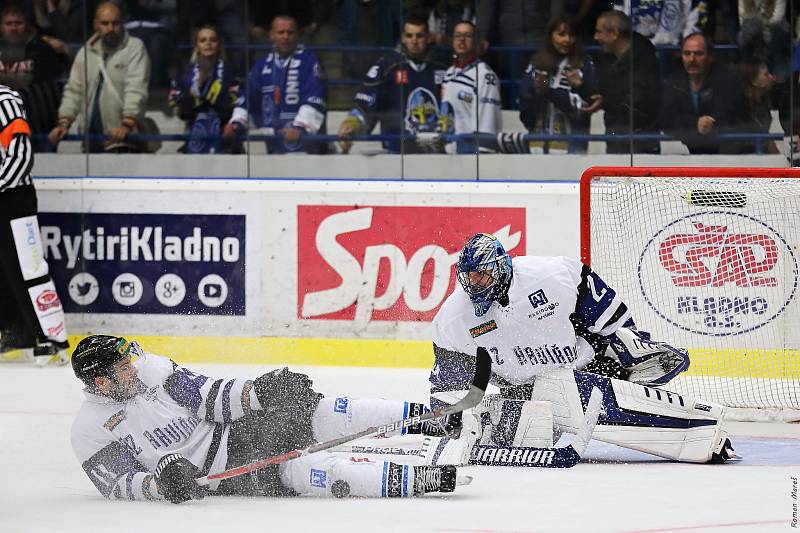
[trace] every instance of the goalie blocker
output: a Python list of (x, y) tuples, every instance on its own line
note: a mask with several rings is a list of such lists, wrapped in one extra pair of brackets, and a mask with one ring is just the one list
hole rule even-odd
[[(576, 433), (585, 429), (585, 412), (591, 390), (596, 387), (602, 394), (602, 412), (591, 438), (676, 461), (698, 463), (718, 463), (737, 459), (721, 423), (725, 407), (709, 402), (688, 398), (672, 392), (584, 372), (567, 369), (559, 369), (549, 374), (537, 377), (535, 383), (503, 391), (508, 395), (530, 399), (516, 399), (498, 395), (487, 396), (479, 407), (472, 411), (475, 416), (465, 416), (461, 439), (440, 439), (427, 445), (435, 449), (425, 455), (432, 464), (457, 464), (462, 463), (495, 465), (549, 467), (571, 467), (570, 461), (555, 460), (565, 454), (552, 455), (553, 447), (553, 438), (563, 432)], [(447, 402), (446, 393), (433, 395), (439, 400)]]

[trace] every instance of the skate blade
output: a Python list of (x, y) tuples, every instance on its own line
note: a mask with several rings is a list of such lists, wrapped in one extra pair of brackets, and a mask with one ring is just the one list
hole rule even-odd
[(0, 362), (21, 363), (29, 363), (33, 357), (33, 352), (32, 348), (21, 348), (17, 349), (13, 349), (2, 352), (0, 352)]
[(456, 486), (463, 486), (471, 484), (474, 478), (473, 476), (461, 474), (457, 474), (456, 479)]
[(53, 355), (37, 356), (33, 357), (36, 364), (39, 368), (49, 367), (57, 367), (66, 365), (68, 363), (68, 359), (66, 351), (61, 351)]

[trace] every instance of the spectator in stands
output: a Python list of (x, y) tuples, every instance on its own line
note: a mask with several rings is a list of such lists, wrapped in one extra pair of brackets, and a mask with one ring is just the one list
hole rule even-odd
[(253, 42), (268, 42), (271, 24), (275, 17), (282, 15), (287, 15), (293, 17), (297, 23), (299, 35), (307, 42), (307, 38), (317, 31), (322, 21), (319, 17), (327, 14), (333, 7), (333, 0), (271, 0), (267, 2), (251, 2), (248, 7), (249, 34)]
[[(127, 34), (123, 26), (120, 8), (112, 2), (101, 2), (95, 11), (94, 24), (95, 33), (79, 51), (74, 60), (59, 110), (58, 124), (49, 134), (50, 141), (55, 145), (66, 135), (72, 123), (80, 116), (83, 120), (82, 129), (90, 134), (87, 150), (91, 152), (136, 152), (144, 149), (141, 144), (128, 141), (128, 136), (140, 132), (144, 117), (150, 71), (150, 61), (142, 41)], [(107, 140), (99, 137), (108, 136)]]
[[(589, 134), (590, 114), (598, 110), (602, 99), (596, 92), (596, 84), (594, 63), (584, 51), (582, 43), (577, 39), (575, 22), (570, 16), (562, 15), (551, 20), (546, 28), (548, 36), (542, 49), (533, 56), (520, 83), (519, 96), (520, 119), (530, 133), (563, 134)], [(546, 151), (568, 151), (568, 142), (531, 143)], [(569, 144), (569, 152), (585, 153), (589, 143), (574, 141)]]
[[(655, 47), (648, 39), (632, 31), (630, 18), (620, 11), (611, 10), (603, 13), (597, 19), (595, 37), (602, 47), (603, 53), (597, 60), (598, 93), (602, 98), (606, 134), (614, 135), (658, 133), (658, 121), (661, 87)], [(660, 145), (658, 141), (646, 140), (607, 141), (607, 153), (660, 153)]]
[(258, 128), (266, 128), (281, 138), (267, 141), (267, 152), (278, 154), (304, 151), (315, 154), (323, 154), (328, 152), (327, 142), (303, 140), (305, 134), (326, 134), (326, 115), (327, 81), (322, 65), (314, 54), (298, 45), (298, 24), (292, 16), (280, 15), (272, 21), (270, 36), (273, 46), (272, 50), (254, 65), (249, 76), (246, 90), (237, 100), (232, 117), (224, 129), (224, 135), (230, 141), (244, 133), (248, 129), (249, 117)]
[[(439, 118), (439, 128), (441, 132), (458, 134), (481, 133), (495, 134), (502, 130), (500, 90), (499, 79), (490, 66), (478, 58), (479, 39), (475, 25), (469, 21), (461, 21), (455, 25), (452, 37), (452, 42), (454, 53), (454, 63), (446, 70), (442, 91), (442, 99)], [(476, 142), (465, 140), (446, 144), (445, 149), (447, 153), (476, 153)]]
[(230, 150), (230, 145), (221, 151), (221, 140), (209, 138), (214, 136), (221, 137), (222, 127), (231, 119), (233, 108), (239, 92), (239, 82), (235, 77), (231, 66), (225, 59), (223, 38), (215, 26), (205, 25), (196, 30), (193, 41), (194, 47), (188, 70), (169, 92), (169, 104), (176, 108), (178, 116), (186, 122), (186, 130), (192, 137), (179, 151), (186, 153), (217, 153)]
[(381, 133), (391, 135), (401, 135), (404, 139), (383, 141), (383, 146), (392, 153), (415, 153), (435, 151), (434, 145), (419, 144), (416, 138), (404, 138), (405, 135), (415, 136), (420, 133), (432, 133), (436, 131), (441, 86), (447, 66), (428, 57), (428, 31), (427, 21), (424, 17), (415, 15), (406, 19), (403, 28), (400, 51), (393, 51), (384, 55), (368, 70), (363, 84), (354, 98), (355, 105), (339, 128), (340, 145), (343, 152), (347, 153), (352, 145), (351, 136), (371, 132), (377, 123), (381, 122)]
[[(772, 108), (770, 96), (770, 92), (776, 80), (769, 71), (765, 62), (760, 58), (752, 56), (744, 59), (735, 66), (741, 80), (748, 119), (751, 125), (750, 130), (760, 133), (769, 133), (772, 122)], [(765, 144), (765, 152), (772, 154), (780, 153), (776, 144), (773, 140), (767, 140)]]
[(707, 0), (682, 0), (677, 2), (658, 1), (654, 2), (633, 2), (631, 15), (633, 31), (647, 37), (656, 45), (679, 45), (684, 37), (707, 29), (709, 6)]
[(712, 38), (703, 34), (693, 34), (684, 39), (681, 52), (683, 68), (671, 73), (666, 82), (663, 95), (661, 121), (664, 131), (682, 141), (693, 154), (740, 153), (744, 148), (744, 143), (733, 141), (720, 142), (718, 134), (743, 132), (748, 127), (742, 86), (736, 74), (730, 69), (714, 60), (714, 44)]
[(59, 0), (33, 0), (32, 8), (35, 26), (39, 28), (44, 38), (50, 37), (55, 38), (63, 42), (79, 42), (85, 39), (85, 28), (91, 27), (91, 7), (87, 7), (87, 0)]
[(787, 0), (739, 0), (739, 12), (740, 30), (737, 36), (737, 43), (744, 57), (755, 55), (764, 58), (771, 73), (775, 76), (776, 80), (782, 83), (789, 74), (792, 41), (790, 35), (790, 26), (786, 16)]
[[(206, 24), (213, 24), (219, 31), (226, 45), (226, 60), (233, 66), (235, 71), (239, 73), (247, 72), (251, 64), (247, 48), (248, 40), (247, 14), (244, 9), (253, 4), (236, 0), (179, 0), (177, 6), (179, 24), (176, 28), (178, 42), (190, 42), (193, 36), (193, 29)], [(260, 5), (267, 2), (259, 2)]]
[(68, 56), (57, 52), (39, 36), (20, 8), (12, 4), (4, 8), (0, 14), (0, 29), (2, 33), (0, 40), (0, 84), (6, 85), (19, 93), (26, 106), (28, 123), (32, 132), (34, 151), (41, 151), (50, 146), (46, 139), (36, 139), (37, 135), (44, 137), (56, 124), (61, 93), (60, 79), (65, 72), (70, 60)]

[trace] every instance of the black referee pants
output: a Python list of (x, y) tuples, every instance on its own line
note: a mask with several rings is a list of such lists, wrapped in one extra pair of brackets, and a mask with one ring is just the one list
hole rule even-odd
[[(37, 342), (64, 338), (63, 312), (46, 267), (38, 264), (43, 261), (43, 250), (30, 246), (34, 239), (25, 239), (18, 228), (16, 240), (11, 226), (27, 227), (20, 222), (31, 221), (37, 214), (37, 201), (35, 189), (31, 184), (8, 189), (0, 193), (0, 326), (3, 336), (0, 340), (0, 346), (6, 348), (32, 348)], [(31, 264), (37, 267), (32, 271), (37, 273), (36, 277), (25, 280), (21, 258), (26, 258), (29, 272)], [(44, 331), (42, 321), (48, 332)], [(41, 314), (46, 316), (40, 321)], [(38, 232), (38, 221), (35, 228)]]

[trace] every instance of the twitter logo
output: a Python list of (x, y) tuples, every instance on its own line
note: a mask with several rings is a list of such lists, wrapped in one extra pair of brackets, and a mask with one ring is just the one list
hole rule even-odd
[(91, 274), (87, 272), (78, 272), (70, 281), (68, 287), (69, 297), (77, 304), (83, 306), (87, 306), (93, 303), (99, 295), (99, 284), (96, 278)]

